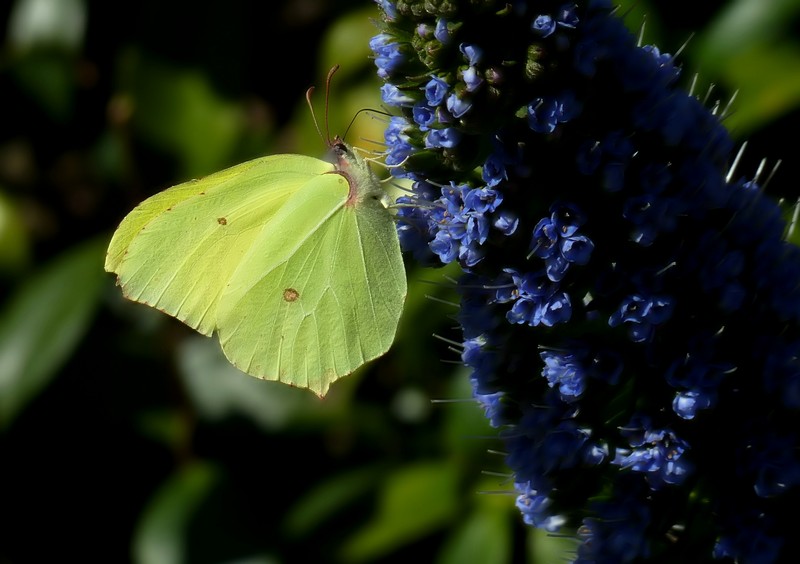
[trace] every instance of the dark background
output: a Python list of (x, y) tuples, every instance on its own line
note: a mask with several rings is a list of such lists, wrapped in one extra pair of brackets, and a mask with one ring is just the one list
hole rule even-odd
[[(449, 345), (432, 334), (458, 340), (452, 306), (426, 299), (425, 294), (453, 300), (442, 272), (410, 269), (410, 296), (396, 345), (388, 355), (335, 385), (323, 401), (304, 391), (246, 377), (225, 364), (214, 340), (202, 338), (168, 317), (124, 300), (101, 264), (108, 239), (121, 218), (142, 199), (172, 184), (268, 153), (294, 151), (321, 156), (325, 145), (312, 127), (303, 96), (309, 86), (318, 85), (315, 103), (321, 116), (325, 74), (333, 63), (342, 63), (332, 88), (331, 131), (341, 133), (359, 109), (380, 107), (380, 98), (367, 44), (377, 12), (369, 1), (155, 1), (5, 0), (0, 7), (0, 564), (58, 561), (163, 563), (404, 562), (553, 562), (557, 542), (522, 527), (504, 476), (499, 442), (472, 402), (431, 403), (431, 399), (465, 400), (470, 397), (467, 376)], [(645, 41), (673, 53), (689, 42), (681, 57), (687, 83), (697, 71), (703, 89), (715, 82), (713, 98), (726, 101), (739, 90), (728, 125), (737, 141), (750, 140), (740, 171), (751, 176), (764, 156), (769, 170), (779, 158), (784, 161), (766, 190), (793, 203), (797, 198), (800, 85), (799, 1), (627, 3), (621, 8), (631, 28), (638, 30), (646, 13)], [(384, 124), (362, 113), (348, 135), (351, 142), (374, 149)]]

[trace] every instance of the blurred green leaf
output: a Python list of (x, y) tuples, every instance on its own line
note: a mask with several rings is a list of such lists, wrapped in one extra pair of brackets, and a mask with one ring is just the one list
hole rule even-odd
[(180, 373), (193, 404), (201, 415), (211, 421), (218, 421), (237, 413), (244, 415), (266, 430), (284, 427), (294, 411), (305, 400), (313, 399), (307, 391), (277, 383), (268, 383), (243, 373), (227, 361), (216, 339), (197, 336), (192, 336), (183, 340), (177, 350), (177, 359)]
[(347, 513), (349, 504), (375, 487), (386, 471), (386, 466), (382, 465), (375, 466), (357, 467), (353, 470), (339, 473), (322, 482), (303, 494), (285, 517), (283, 525), (286, 534), (294, 538), (308, 537), (313, 531), (338, 513)]
[(11, 63), (10, 74), (22, 90), (42, 108), (50, 118), (62, 122), (67, 121), (73, 112), (76, 85), (75, 80), (75, 60), (71, 54), (53, 50), (34, 50), (23, 54), (14, 58)]
[(450, 449), (460, 456), (484, 460), (487, 446), (485, 437), (494, 437), (498, 435), (497, 430), (491, 427), (480, 405), (473, 398), (472, 389), (469, 378), (470, 369), (460, 365), (451, 378), (451, 384), (448, 390), (448, 398), (455, 401), (446, 401), (440, 404), (440, 408), (446, 412), (442, 428), (446, 443)]
[(266, 431), (275, 431), (286, 428), (299, 418), (308, 417), (322, 421), (345, 408), (348, 397), (346, 384), (338, 382), (327, 396), (322, 400), (307, 390), (272, 381), (267, 381), (245, 374), (236, 368), (225, 358), (217, 339), (193, 335), (182, 340), (177, 349), (177, 358), (179, 370), (188, 394), (199, 414), (208, 421), (217, 422), (234, 415), (242, 415)]
[(421, 538), (446, 525), (456, 512), (460, 501), (458, 490), (458, 467), (447, 462), (423, 462), (400, 468), (388, 476), (380, 494), (378, 513), (370, 523), (354, 534), (345, 544), (342, 551), (342, 559), (346, 561), (361, 562), (382, 556), (401, 546)]
[(129, 99), (133, 111), (132, 124), (139, 134), (156, 148), (176, 155), (181, 165), (180, 178), (198, 177), (218, 170), (230, 165), (237, 145), (242, 136), (245, 121), (242, 107), (225, 99), (214, 90), (207, 77), (200, 70), (176, 67), (148, 57), (134, 51), (129, 51), (122, 65), (122, 87)]
[(5, 428), (30, 401), (47, 386), (84, 336), (100, 298), (102, 287), (107, 278), (102, 266), (107, 239), (103, 237), (89, 241), (67, 251), (21, 284), (19, 289), (4, 306), (0, 314), (0, 429)]
[[(471, 398), (471, 391), (465, 395), (454, 395), (443, 389), (451, 383), (450, 373), (461, 366), (459, 353), (451, 350), (433, 335), (439, 335), (456, 340), (461, 339), (453, 317), (458, 311), (458, 300), (452, 280), (458, 276), (458, 265), (451, 264), (443, 268), (419, 268), (411, 267), (408, 271), (408, 293), (397, 336), (392, 349), (399, 373), (407, 375), (406, 382), (410, 385), (415, 384), (428, 386), (436, 399)], [(432, 366), (436, 367), (433, 371), (435, 378), (431, 378)], [(474, 408), (474, 404), (466, 408)]]
[(787, 31), (787, 27), (800, 12), (800, 3), (795, 0), (737, 0), (729, 3), (720, 11), (715, 19), (698, 39), (703, 61), (712, 64), (724, 63), (730, 56), (750, 49), (753, 45), (764, 44), (782, 36)]
[(800, 106), (800, 42), (785, 40), (791, 33), (787, 26), (800, 15), (800, 3), (795, 0), (737, 0), (721, 12), (703, 35), (696, 40), (697, 46), (693, 50), (702, 80), (724, 82), (737, 96), (730, 115), (725, 122), (728, 129), (738, 137), (746, 137), (756, 128)]
[(726, 126), (738, 137), (746, 137), (756, 128), (800, 106), (800, 44), (780, 46), (754, 45), (748, 50), (732, 56), (719, 68), (726, 82), (739, 90), (733, 106), (731, 115), (726, 119)]
[(322, 76), (335, 65), (341, 66), (335, 80), (345, 81), (350, 77), (361, 74), (367, 65), (374, 67), (372, 60), (373, 54), (369, 46), (369, 40), (380, 31), (375, 24), (378, 14), (376, 6), (370, 3), (360, 10), (354, 10), (336, 19), (327, 30), (321, 44), (319, 62), (319, 71)]
[(16, 0), (9, 18), (8, 40), (15, 49), (22, 50), (44, 47), (58, 47), (75, 52), (80, 48), (85, 30), (87, 17), (85, 2), (81, 0)]
[(0, 273), (15, 272), (21, 269), (28, 263), (30, 256), (30, 238), (26, 228), (21, 218), (21, 211), (15, 202), (0, 190)]
[(180, 410), (175, 408), (165, 408), (142, 410), (137, 416), (137, 427), (143, 436), (177, 451), (190, 441), (192, 421)]
[(507, 496), (492, 496), (484, 493), (483, 498), (493, 497), (497, 500), (487, 500), (477, 503), (473, 511), (461, 519), (454, 532), (445, 542), (436, 560), (437, 564), (502, 564), (511, 562), (512, 552), (512, 516), (509, 510), (510, 506)]
[(528, 544), (529, 552), (535, 563), (547, 564), (557, 562), (565, 562), (574, 560), (578, 543), (575, 537), (570, 536), (566, 536), (566, 532), (555, 535), (541, 529), (530, 527), (527, 532), (528, 536)]
[(206, 463), (195, 462), (182, 468), (161, 486), (144, 510), (135, 532), (132, 546), (133, 560), (136, 564), (185, 564), (188, 550), (186, 545), (188, 530), (192, 517), (219, 481), (219, 473), (215, 467)]
[(783, 212), (784, 217), (787, 222), (787, 227), (786, 240), (795, 245), (800, 247), (800, 225), (797, 224), (800, 222), (800, 200), (796, 200), (792, 206), (783, 205)]
[(622, 17), (623, 22), (632, 33), (643, 38), (643, 44), (663, 45), (665, 32), (658, 18), (652, 15), (658, 12), (653, 7), (653, 0), (614, 0), (613, 3)]

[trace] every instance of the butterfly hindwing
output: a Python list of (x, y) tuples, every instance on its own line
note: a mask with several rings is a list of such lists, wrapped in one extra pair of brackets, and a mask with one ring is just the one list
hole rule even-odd
[[(229, 287), (223, 295), (220, 311), (220, 340), (227, 357), (241, 369), (251, 374), (307, 388), (323, 396), (331, 383), (387, 351), (393, 339), (405, 296), (405, 278), (398, 244), (391, 244), (396, 235), (392, 218), (379, 202), (356, 206), (347, 203), (349, 186), (344, 176), (333, 173), (320, 176), (295, 194), (273, 219), (231, 280)], [(384, 278), (394, 279), (390, 292), (376, 292), (386, 285)], [(374, 242), (387, 237), (390, 244), (374, 246)]]

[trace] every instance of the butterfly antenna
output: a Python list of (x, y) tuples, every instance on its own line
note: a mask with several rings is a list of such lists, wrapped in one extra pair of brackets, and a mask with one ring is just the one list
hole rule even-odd
[(311, 96), (315, 89), (312, 85), (306, 92), (306, 98), (310, 111), (313, 123), (319, 135), (323, 140), (326, 144), (330, 146), (330, 141), (323, 134), (319, 126), (314, 110), (313, 105), (311, 101)]
[[(363, 112), (370, 112), (374, 113), (383, 114), (387, 116), (393, 115), (384, 111), (378, 110), (371, 108), (361, 108), (356, 112), (347, 127), (343, 136), (343, 138), (346, 138), (347, 134), (354, 123), (359, 114)], [(383, 144), (378, 142), (374, 143)]]
[(331, 84), (333, 76), (337, 71), (341, 67), (337, 64), (330, 69), (326, 79), (325, 111), (325, 124), (326, 134), (327, 140), (329, 145), (331, 145), (329, 124), (329, 101), (331, 88)]
[(335, 72), (339, 69), (339, 65), (334, 65), (330, 70), (327, 76), (326, 81), (325, 107), (324, 116), (325, 134), (323, 134), (316, 117), (311, 99), (311, 97), (315, 89), (312, 85), (306, 92), (306, 98), (315, 128), (320, 136), (329, 147), (333, 146), (330, 136), (329, 121), (329, 102), (332, 78)]

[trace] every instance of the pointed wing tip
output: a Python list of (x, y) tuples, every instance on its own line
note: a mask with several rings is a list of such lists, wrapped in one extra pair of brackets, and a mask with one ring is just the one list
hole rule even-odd
[(105, 272), (117, 274), (116, 270), (115, 270), (118, 266), (118, 261), (114, 261), (110, 255), (106, 255), (104, 263), (104, 270)]
[(282, 379), (278, 379), (277, 381), (299, 389), (304, 389), (310, 391), (319, 399), (323, 401), (330, 390), (330, 384), (339, 379), (335, 377), (333, 380), (318, 382), (319, 385), (307, 381), (306, 384), (301, 384), (296, 381), (298, 380), (291, 381)]
[(223, 352), (231, 364), (244, 373), (255, 378), (266, 381), (274, 382), (294, 388), (306, 390), (311, 392), (321, 400), (324, 400), (330, 389), (329, 385), (346, 375), (340, 376), (333, 375), (326, 372), (321, 381), (315, 382), (310, 382), (307, 378), (304, 384), (298, 378), (292, 378), (285, 373), (275, 375), (271, 373), (267, 373), (262, 366), (255, 366), (251, 363), (246, 365), (241, 362), (228, 353), (225, 346), (222, 345)]

